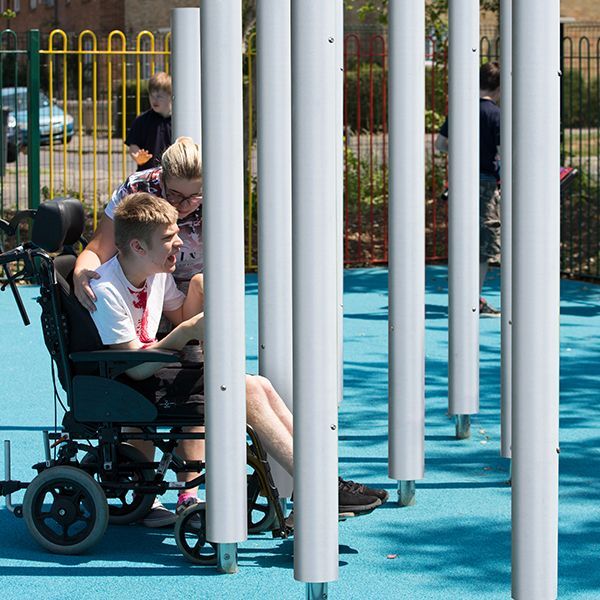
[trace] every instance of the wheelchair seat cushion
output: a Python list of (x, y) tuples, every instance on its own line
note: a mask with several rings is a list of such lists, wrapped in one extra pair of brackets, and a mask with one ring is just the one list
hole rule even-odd
[(199, 425), (204, 421), (204, 364), (200, 363), (194, 365), (190, 364), (173, 363), (169, 366), (161, 369), (152, 376), (143, 380), (135, 380), (125, 375), (120, 376), (119, 380), (138, 391), (156, 405), (158, 412), (158, 420), (167, 423), (170, 419), (191, 418), (197, 417)]

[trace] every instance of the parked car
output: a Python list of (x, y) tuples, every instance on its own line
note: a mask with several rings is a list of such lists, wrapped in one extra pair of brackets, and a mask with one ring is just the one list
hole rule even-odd
[[(11, 87), (2, 89), (2, 106), (10, 109), (7, 125), (7, 162), (14, 162), (19, 149), (27, 143), (27, 87)], [(64, 113), (62, 109), (54, 102), (52, 108), (52, 135), (55, 143), (62, 143), (64, 136), (64, 129), (66, 125), (67, 144), (72, 139), (74, 132), (74, 120), (72, 116)], [(50, 137), (50, 104), (48, 96), (40, 91), (39, 125), (41, 145), (49, 145)]]

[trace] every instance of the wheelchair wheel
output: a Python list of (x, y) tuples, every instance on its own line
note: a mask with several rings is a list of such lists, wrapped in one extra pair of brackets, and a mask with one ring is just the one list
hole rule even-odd
[(248, 467), (250, 471), (247, 476), (247, 493), (248, 515), (248, 533), (252, 534), (256, 534), (272, 530), (277, 518), (275, 509), (271, 502), (265, 496), (262, 487), (260, 477), (253, 464), (249, 464)]
[(42, 547), (56, 554), (71, 555), (81, 554), (97, 543), (105, 532), (108, 522), (108, 508), (103, 490), (91, 476), (82, 470), (72, 466), (58, 466), (47, 469), (37, 476), (26, 489), (23, 506), (23, 517), (32, 536)]
[[(117, 448), (118, 473), (109, 476), (106, 472), (100, 473), (96, 468), (95, 473), (96, 479), (101, 483), (107, 498), (109, 514), (109, 523), (117, 525), (124, 525), (133, 523), (141, 519), (148, 513), (155, 499), (155, 494), (135, 494), (132, 490), (110, 489), (110, 482), (123, 483), (141, 481), (152, 481), (155, 475), (153, 469), (144, 469), (133, 466), (129, 467), (128, 464), (148, 462), (146, 457), (132, 445), (125, 443), (120, 443)], [(97, 463), (97, 455), (88, 452), (80, 462), (84, 465), (91, 465)]]
[(213, 566), (217, 564), (217, 550), (216, 545), (206, 541), (206, 508), (204, 503), (200, 503), (189, 507), (179, 516), (174, 529), (176, 543), (185, 558), (192, 563), (207, 566)]

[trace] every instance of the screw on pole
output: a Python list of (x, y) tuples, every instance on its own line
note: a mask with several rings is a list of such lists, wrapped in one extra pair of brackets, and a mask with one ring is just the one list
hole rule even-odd
[(413, 506), (416, 502), (416, 498), (415, 481), (414, 480), (410, 481), (398, 481), (398, 502), (399, 506)]
[(230, 574), (238, 573), (237, 554), (237, 544), (233, 543), (231, 544), (218, 544), (217, 551), (217, 568), (219, 572)]

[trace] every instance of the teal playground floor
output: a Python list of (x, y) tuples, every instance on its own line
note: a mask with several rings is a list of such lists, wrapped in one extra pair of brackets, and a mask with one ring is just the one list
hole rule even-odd
[[(510, 598), (510, 489), (506, 484), (509, 464), (499, 456), (499, 378), (500, 320), (481, 320), (481, 412), (472, 421), (472, 439), (455, 441), (453, 421), (447, 418), (447, 268), (436, 265), (427, 269), (427, 379), (426, 478), (417, 484), (417, 505), (399, 510), (392, 500), (369, 516), (340, 523), (340, 579), (329, 586), (330, 599), (410, 599), (489, 600)], [(179, 553), (171, 531), (110, 526), (103, 540), (87, 556), (73, 557), (49, 555), (32, 541), (22, 520), (16, 519), (2, 507), (0, 513), (0, 597), (7, 600), (25, 597), (40, 599), (218, 599), (304, 599), (305, 586), (293, 579), (292, 543), (258, 535), (239, 547), (240, 572), (235, 575), (218, 575), (213, 569), (188, 565)], [(561, 598), (600, 599), (600, 285), (563, 280), (561, 316), (561, 413), (559, 594)], [(383, 269), (347, 270), (345, 277), (345, 398), (340, 410), (340, 469), (344, 476), (393, 490), (395, 483), (387, 479), (387, 271)], [(49, 359), (43, 347), (34, 288), (22, 288), (33, 324), (24, 328), (9, 292), (0, 294), (1, 367), (0, 437), (12, 440), (13, 478), (25, 480), (32, 476), (31, 465), (43, 458), (41, 430), (53, 427), (53, 411)], [(247, 329), (248, 371), (257, 370), (257, 283), (254, 274), (247, 277)], [(495, 306), (499, 304), (499, 276), (494, 269), (484, 293)]]

